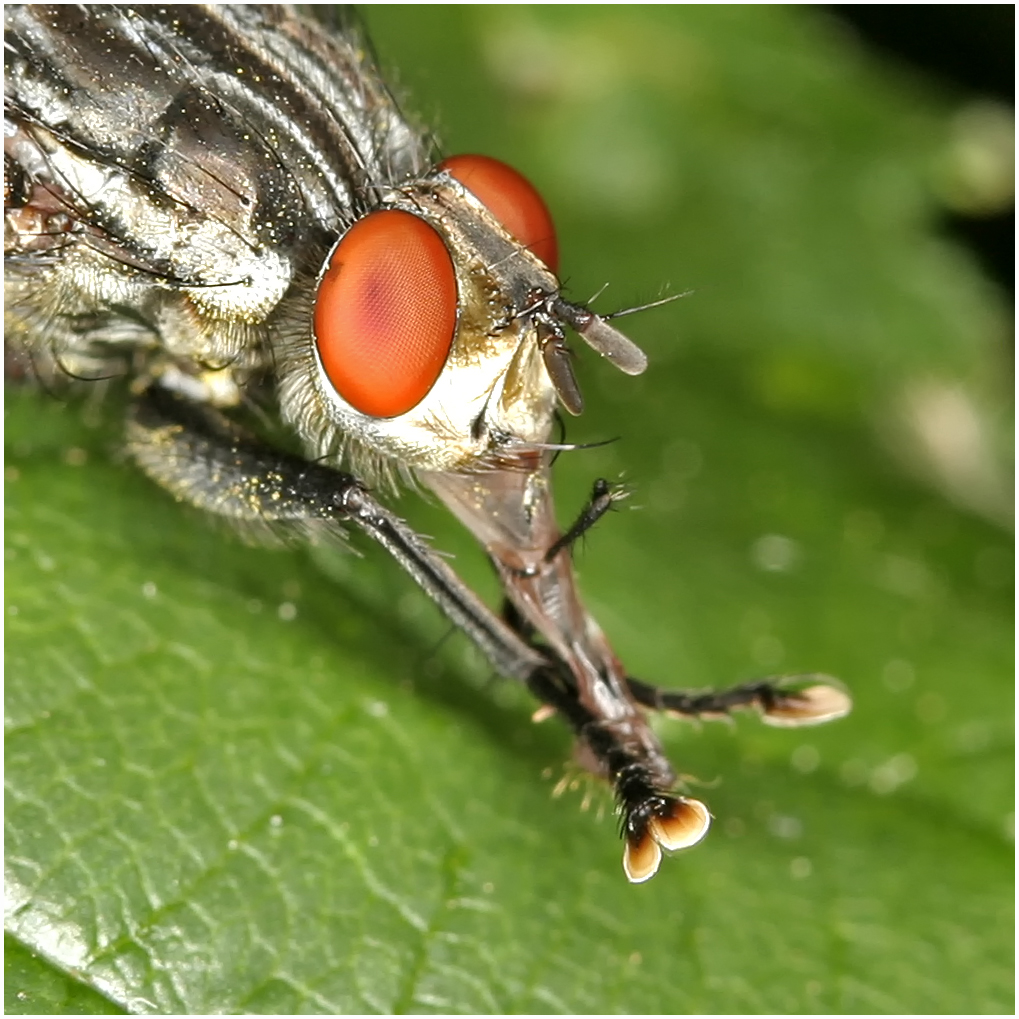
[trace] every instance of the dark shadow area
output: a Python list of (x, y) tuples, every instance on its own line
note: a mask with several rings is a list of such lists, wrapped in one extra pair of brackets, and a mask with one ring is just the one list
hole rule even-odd
[[(981, 96), (1014, 105), (1015, 7), (1007, 4), (968, 5), (829, 5), (828, 10), (857, 33), (863, 43), (887, 57), (895, 58), (935, 78), (950, 89), (958, 90), (961, 98), (977, 99)], [(1015, 221), (1014, 206), (1006, 211), (985, 216), (950, 214), (945, 216), (945, 231), (973, 251), (985, 270), (1014, 298), (1014, 251)]]

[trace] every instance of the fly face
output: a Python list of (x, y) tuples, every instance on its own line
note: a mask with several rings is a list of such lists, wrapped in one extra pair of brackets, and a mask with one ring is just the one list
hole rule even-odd
[(543, 442), (550, 430), (555, 396), (540, 358), (537, 319), (527, 308), (531, 294), (555, 293), (558, 285), (549, 269), (504, 230), (485, 207), (445, 171), (423, 182), (383, 193), (379, 204), (342, 237), (326, 260), (316, 285), (312, 315), (307, 317), (313, 335), (297, 339), (283, 365), (283, 407), (304, 434), (318, 434), (323, 453), (334, 443), (354, 443), (400, 470), (459, 469), (483, 460), (509, 435), (522, 442)]
[[(547, 208), (529, 183), (509, 167), (481, 156), (457, 156), (433, 167), (425, 143), (403, 120), (356, 37), (325, 33), (286, 8), (273, 6), (159, 7), (10, 5), (6, 8), (5, 237), (8, 342), (50, 374), (128, 374), (134, 400), (127, 426), (127, 451), (147, 474), (182, 500), (234, 520), (287, 529), (313, 539), (343, 526), (359, 528), (383, 546), (504, 675), (520, 680), (576, 733), (578, 761), (614, 787), (621, 818), (626, 876), (637, 883), (654, 875), (663, 852), (698, 842), (709, 826), (707, 807), (674, 791), (675, 774), (646, 718), (649, 709), (702, 718), (754, 707), (773, 725), (812, 724), (845, 715), (850, 701), (837, 685), (819, 676), (789, 677), (701, 695), (660, 689), (630, 677), (580, 598), (572, 568), (571, 545), (612, 503), (615, 492), (596, 481), (590, 505), (564, 534), (558, 526), (552, 496), (550, 434), (557, 403), (575, 415), (584, 407), (566, 341), (568, 328), (626, 374), (640, 374), (647, 360), (612, 324), (560, 294), (555, 233)], [(428, 486), (480, 540), (499, 576), (510, 607), (504, 619), (490, 612), (428, 545), (369, 492), (369, 483), (403, 477)], [(243, 428), (233, 411), (264, 395), (304, 445), (304, 456), (282, 451)]]
[[(311, 323), (311, 336), (299, 334), (284, 347), (281, 394), (284, 414), (323, 456), (343, 448), (357, 459), (404, 471), (473, 471), (547, 442), (557, 399), (570, 413), (580, 413), (583, 405), (564, 338), (567, 324), (630, 375), (642, 372), (647, 363), (641, 351), (603, 319), (562, 299), (550, 262), (556, 260), (556, 240), (551, 218), (534, 188), (514, 170), (484, 156), (462, 156), (447, 161), (421, 183), (380, 192), (378, 204), (339, 240), (325, 261), (314, 288), (312, 312), (295, 308), (291, 317)], [(486, 197), (482, 200), (456, 177), (458, 173)], [(487, 174), (477, 185), (478, 167)]]

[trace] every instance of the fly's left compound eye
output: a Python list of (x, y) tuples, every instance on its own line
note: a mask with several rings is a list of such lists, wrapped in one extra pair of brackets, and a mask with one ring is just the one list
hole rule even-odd
[(551, 214), (538, 192), (530, 182), (512, 167), (493, 158), (479, 155), (463, 155), (449, 158), (440, 163), (438, 168), (449, 173), (477, 198), (513, 237), (530, 250), (555, 274), (558, 270), (558, 242)]
[(352, 227), (333, 251), (317, 292), (313, 317), (315, 340), (324, 370), (339, 395), (359, 412), (373, 417), (386, 418), (402, 415), (418, 404), (431, 389), (446, 362), (456, 327), (458, 295), (455, 271), (448, 251), (440, 235), (424, 220), (398, 209), (370, 213)]

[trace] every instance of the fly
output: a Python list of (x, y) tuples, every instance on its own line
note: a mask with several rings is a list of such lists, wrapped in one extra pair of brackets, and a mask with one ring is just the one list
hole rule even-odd
[[(753, 707), (772, 725), (814, 724), (843, 716), (851, 703), (836, 682), (802, 675), (697, 694), (662, 689), (630, 677), (577, 594), (570, 547), (610, 506), (617, 493), (600, 480), (579, 520), (563, 533), (556, 521), (551, 490), (552, 431), (558, 406), (575, 415), (584, 407), (566, 336), (571, 331), (625, 374), (644, 372), (647, 358), (608, 319), (566, 299), (560, 290), (556, 233), (546, 205), (528, 180), (502, 162), (472, 154), (441, 160), (401, 115), (352, 25), (329, 32), (282, 6), (8, 5), (5, 10), (5, 296), (9, 360), (28, 365), (43, 379), (129, 377), (132, 392), (125, 447), (143, 471), (177, 498), (232, 520), (316, 537), (353, 525), (382, 545), (503, 675), (519, 681), (574, 731), (581, 765), (612, 784), (620, 813), (626, 877), (640, 883), (655, 874), (663, 852), (698, 843), (710, 824), (705, 804), (676, 791), (677, 778), (646, 718), (649, 710), (701, 718)], [(484, 605), (437, 554), (376, 495), (404, 482), (429, 488), (475, 534), (497, 570), (509, 607), (500, 617)], [(278, 447), (246, 423), (265, 408), (300, 440), (300, 454)]]

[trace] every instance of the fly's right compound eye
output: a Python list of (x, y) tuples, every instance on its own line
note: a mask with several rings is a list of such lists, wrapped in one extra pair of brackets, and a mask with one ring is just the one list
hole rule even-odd
[(371, 417), (390, 418), (407, 413), (425, 397), (442, 371), (450, 350), (457, 322), (458, 292), (453, 262), (442, 238), (426, 221), (399, 209), (370, 213), (351, 228), (333, 251), (318, 287), (313, 317), (315, 341), (324, 371), (339, 395), (356, 410)]

